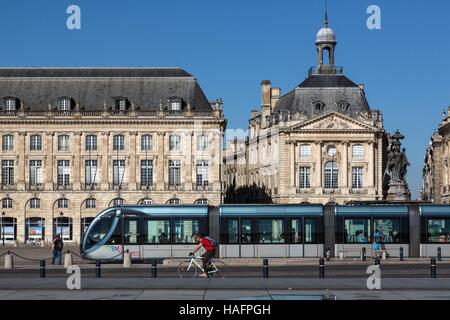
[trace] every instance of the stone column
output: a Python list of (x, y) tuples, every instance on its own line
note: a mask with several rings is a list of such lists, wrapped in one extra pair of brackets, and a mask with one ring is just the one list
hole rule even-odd
[(380, 199), (382, 199), (383, 195), (383, 173), (384, 175), (383, 168), (383, 143), (382, 138), (380, 135), (378, 138), (377, 158), (376, 162), (377, 172), (377, 182), (378, 180), (377, 192)]
[(157, 143), (156, 147), (157, 151), (156, 153), (157, 155), (155, 161), (156, 168), (155, 173), (156, 171), (155, 180), (157, 190), (164, 190), (164, 184), (166, 179), (165, 176), (165, 159), (166, 161), (165, 142), (166, 134), (163, 132), (158, 132), (157, 135)]
[(81, 189), (81, 170), (82, 166), (81, 161), (82, 161), (81, 154), (81, 141), (82, 133), (80, 132), (74, 132), (73, 135), (74, 141), (73, 143), (69, 145), (74, 152), (72, 159), (71, 168), (73, 168), (72, 177), (73, 190), (77, 191)]
[(374, 161), (375, 163), (374, 154), (374, 150), (375, 146), (374, 145), (374, 141), (368, 141), (368, 146), (369, 150), (368, 157), (368, 176), (367, 183), (368, 181), (367, 187), (371, 189), (375, 187), (374, 176), (375, 178)]
[(295, 170), (295, 143), (291, 141), (290, 144), (289, 148), (290, 152), (290, 157), (288, 158), (292, 159), (290, 161), (290, 189), (295, 188)]
[(181, 180), (184, 184), (184, 190), (188, 191), (192, 189), (192, 176), (195, 171), (195, 162), (193, 154), (194, 136), (194, 132), (187, 132), (181, 135), (182, 139), (182, 147), (184, 159), (182, 159), (182, 163)]
[(321, 141), (317, 141), (315, 142), (316, 152), (316, 180), (315, 184), (316, 188), (321, 189), (323, 185), (322, 184), (322, 143)]
[(109, 142), (110, 132), (102, 132), (101, 135), (101, 141), (99, 150), (100, 156), (98, 167), (100, 175), (99, 179), (100, 185), (101, 190), (108, 190), (109, 188), (109, 170), (110, 172), (109, 163)]
[(45, 174), (45, 178), (44, 182), (46, 191), (47, 190), (53, 190), (53, 185), (54, 181), (53, 178), (56, 173), (55, 170), (55, 160), (53, 154), (53, 142), (54, 132), (47, 132), (43, 137), (44, 142), (43, 140), (44, 145), (43, 149), (45, 154), (45, 162), (44, 166)]
[(137, 151), (137, 137), (138, 133), (136, 132), (131, 132), (129, 133), (130, 139), (130, 146), (128, 154), (128, 182), (129, 190), (136, 190), (136, 163), (137, 159), (136, 155)]
[(26, 158), (25, 153), (26, 155), (26, 138), (27, 134), (24, 132), (20, 132), (18, 133), (18, 137), (19, 143), (17, 144), (18, 152), (18, 163), (17, 167), (18, 169), (18, 173), (17, 186), (18, 190), (25, 190), (25, 186), (26, 180), (25, 181), (27, 167)]
[(341, 188), (344, 188), (343, 193), (348, 195), (350, 187), (349, 183), (349, 167), (348, 154), (348, 150), (349, 142), (347, 141), (343, 141), (342, 144), (342, 155), (343, 153), (342, 162), (342, 181)]

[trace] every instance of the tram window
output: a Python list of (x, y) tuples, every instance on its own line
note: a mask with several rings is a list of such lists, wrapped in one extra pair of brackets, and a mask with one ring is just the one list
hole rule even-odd
[(285, 236), (283, 232), (284, 226), (284, 221), (280, 219), (266, 220), (258, 220), (258, 239), (260, 244), (267, 244), (274, 243), (276, 244), (285, 242)]
[(199, 233), (200, 231), (200, 224), (198, 220), (174, 220), (174, 243), (181, 244), (188, 244), (195, 243), (194, 234)]
[(302, 220), (300, 219), (292, 219), (291, 222), (290, 242), (290, 243), (295, 244), (300, 244), (303, 242), (302, 237)]
[(374, 233), (377, 229), (381, 236), (382, 243), (392, 244), (401, 242), (401, 238), (400, 219), (374, 219)]
[(170, 244), (170, 220), (146, 220), (144, 223), (144, 244)]
[(428, 219), (427, 227), (428, 227), (427, 239), (428, 243), (450, 243), (450, 219)]
[(133, 245), (138, 244), (138, 238), (139, 234), (138, 229), (138, 220), (134, 219), (125, 219), (124, 224), (124, 244), (129, 245)]
[(305, 218), (305, 244), (315, 244), (321, 242), (321, 235), (319, 226), (319, 222), (317, 218)]
[(370, 243), (370, 219), (345, 219), (345, 225), (344, 238), (346, 243)]
[(96, 221), (92, 228), (89, 232), (86, 245), (86, 249), (92, 247), (101, 242), (108, 233), (112, 227), (115, 217), (115, 210), (113, 210), (100, 217), (100, 219)]
[(225, 243), (230, 244), (238, 244), (239, 242), (239, 223), (237, 219), (230, 219), (229, 221), (228, 219), (226, 226), (227, 226), (226, 233)]
[(252, 220), (248, 219), (246, 219), (241, 221), (241, 244), (252, 244), (253, 242), (253, 238), (252, 229), (253, 231), (252, 224)]

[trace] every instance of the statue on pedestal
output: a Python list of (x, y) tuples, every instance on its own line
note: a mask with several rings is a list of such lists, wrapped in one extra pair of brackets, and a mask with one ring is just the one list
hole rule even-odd
[(392, 138), (389, 148), (387, 163), (384, 175), (384, 179), (387, 183), (388, 187), (387, 196), (387, 200), (398, 201), (410, 201), (411, 195), (406, 180), (407, 171), (410, 164), (406, 155), (406, 148), (401, 149), (401, 142), (399, 141), (405, 138), (398, 130), (391, 138)]

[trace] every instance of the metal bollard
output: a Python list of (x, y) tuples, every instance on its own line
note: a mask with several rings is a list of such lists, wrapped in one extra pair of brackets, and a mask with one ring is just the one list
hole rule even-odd
[(101, 262), (100, 260), (96, 260), (96, 278), (101, 278)]
[(386, 251), (383, 251), (382, 254), (382, 259), (385, 260), (387, 259), (387, 255)]
[(151, 274), (152, 278), (157, 278), (157, 261), (156, 259), (151, 261), (151, 267), (150, 265), (151, 270)]
[(320, 259), (319, 262), (319, 278), (325, 278), (325, 264), (324, 259)]
[(126, 268), (130, 268), (132, 267), (131, 254), (130, 255), (128, 248), (124, 254), (123, 263), (123, 267)]
[(361, 257), (362, 261), (366, 261), (366, 248), (364, 247), (363, 246), (362, 251)]
[(269, 270), (268, 259), (263, 259), (263, 278), (269, 278)]
[(404, 261), (404, 250), (402, 246), (400, 249), (400, 261)]
[(340, 260), (344, 260), (344, 252), (340, 252), (339, 254)]
[(67, 268), (73, 265), (73, 258), (71, 253), (70, 250), (68, 250), (65, 255), (64, 258), (64, 268)]
[(327, 248), (326, 255), (326, 260), (329, 261), (331, 260), (331, 252), (330, 248)]
[(44, 260), (40, 260), (40, 278), (45, 278), (46, 276), (46, 261)]
[(375, 264), (376, 266), (380, 266), (380, 259), (378, 256), (375, 260)]
[(13, 256), (9, 250), (6, 256), (5, 254), (4, 268), (7, 269), (13, 269), (14, 267), (13, 260)]
[(437, 277), (436, 272), (436, 260), (437, 259), (433, 258), (431, 260), (431, 278), (435, 278)]
[(442, 261), (442, 251), (441, 247), (438, 247), (437, 250), (437, 257), (438, 261)]

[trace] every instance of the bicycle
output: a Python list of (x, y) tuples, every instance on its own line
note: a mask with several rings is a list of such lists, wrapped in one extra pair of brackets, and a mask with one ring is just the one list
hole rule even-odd
[[(203, 257), (199, 256), (192, 256), (190, 261), (182, 261), (178, 267), (178, 274), (181, 279), (186, 278), (190, 278), (194, 279), (198, 273), (198, 268), (202, 272), (206, 272), (203, 268)], [(227, 269), (226, 265), (223, 261), (211, 259), (208, 264), (208, 270), (206, 273), (209, 279), (212, 277), (217, 278), (225, 278), (226, 273)]]

